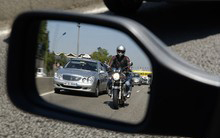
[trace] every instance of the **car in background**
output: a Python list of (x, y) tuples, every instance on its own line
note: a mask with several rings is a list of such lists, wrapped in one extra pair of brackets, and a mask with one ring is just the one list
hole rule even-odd
[(132, 72), (140, 74), (140, 76), (142, 79), (142, 84), (149, 85), (150, 85), (151, 81), (152, 71), (148, 70), (132, 70)]
[(153, 74), (151, 73), (152, 74), (148, 74), (148, 84), (149, 86), (152, 82), (153, 78)]
[(142, 76), (142, 84), (149, 85), (151, 84), (152, 78), (152, 74), (153, 73), (149, 74), (146, 76)]
[(133, 73), (132, 76), (132, 85), (136, 85), (141, 86), (142, 84), (142, 79), (140, 75), (141, 74), (135, 73)]
[(77, 59), (73, 59), (68, 62), (65, 66), (57, 71), (54, 76), (54, 81), (55, 93), (58, 93), (62, 90), (66, 90), (79, 91), (92, 93), (95, 95), (94, 96), (98, 97), (100, 92), (103, 91), (107, 91), (108, 74), (104, 67), (103, 63), (99, 61), (88, 59), (79, 58)]
[(44, 72), (44, 68), (37, 68), (36, 78), (37, 77), (46, 77), (46, 73)]
[(148, 77), (144, 76), (143, 78), (142, 76), (142, 85), (149, 85), (149, 82)]

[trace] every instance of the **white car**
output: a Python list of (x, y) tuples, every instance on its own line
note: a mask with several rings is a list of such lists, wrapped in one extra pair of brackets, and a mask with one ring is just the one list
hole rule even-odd
[(36, 77), (46, 77), (46, 74), (44, 72), (44, 68), (38, 68), (37, 70)]

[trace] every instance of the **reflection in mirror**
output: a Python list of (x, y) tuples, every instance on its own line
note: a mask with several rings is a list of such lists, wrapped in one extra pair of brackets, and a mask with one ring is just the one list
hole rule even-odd
[(122, 32), (109, 28), (100, 26), (81, 23), (47, 20), (49, 21), (42, 21), (39, 33), (36, 60), (36, 84), (40, 95), (45, 101), (65, 108), (105, 118), (124, 122), (134, 124), (140, 123), (145, 116), (149, 99), (150, 85), (152, 81), (152, 70), (150, 62), (145, 54), (140, 49), (136, 43), (132, 39)]

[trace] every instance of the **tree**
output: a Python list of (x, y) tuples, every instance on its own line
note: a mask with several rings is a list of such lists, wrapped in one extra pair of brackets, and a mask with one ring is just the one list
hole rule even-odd
[(44, 65), (45, 70), (46, 68), (47, 73), (51, 72), (52, 70), (53, 72), (53, 65), (55, 61), (55, 53), (53, 52), (49, 52), (49, 34), (47, 30), (47, 21), (42, 21), (39, 29), (38, 41), (38, 45), (37, 58), (43, 61)]
[(92, 59), (101, 61), (103, 63), (107, 62), (107, 64), (110, 60), (112, 56), (110, 55), (109, 54), (107, 50), (103, 48), (99, 47), (98, 46), (97, 51), (93, 52), (91, 55), (91, 57)]
[(47, 31), (47, 23), (46, 21), (42, 21), (41, 24), (39, 31), (38, 40), (38, 47), (37, 58), (43, 59), (45, 60), (47, 59), (44, 59), (46, 54), (48, 54), (46, 53), (50, 51), (48, 49), (49, 47), (49, 37), (48, 37), (49, 35)]
[(56, 61), (56, 62), (61, 64), (63, 67), (67, 62), (67, 57), (63, 54), (65, 53), (61, 53), (59, 56), (59, 57)]
[(49, 72), (53, 70), (53, 66), (55, 61), (55, 53), (53, 52), (49, 53), (48, 51), (47, 57), (46, 68), (47, 72)]

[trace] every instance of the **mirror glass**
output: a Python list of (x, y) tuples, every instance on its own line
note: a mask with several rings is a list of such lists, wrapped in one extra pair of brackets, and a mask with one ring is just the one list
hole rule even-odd
[[(153, 79), (152, 67), (148, 58), (131, 38), (127, 34), (111, 28), (101, 26), (82, 23), (50, 20), (46, 20), (41, 22), (38, 38), (38, 44), (36, 58), (36, 83), (39, 93), (43, 100), (61, 107), (105, 118), (124, 122), (134, 124), (140, 123), (146, 115), (150, 93), (150, 85)], [(112, 93), (119, 93), (117, 95)]]

